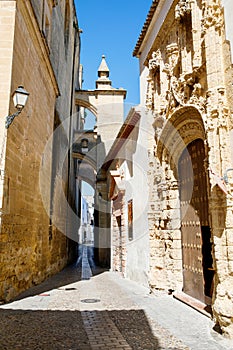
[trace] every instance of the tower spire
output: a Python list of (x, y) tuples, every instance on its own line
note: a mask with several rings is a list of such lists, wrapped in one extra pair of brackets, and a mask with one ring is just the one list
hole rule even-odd
[(102, 60), (98, 69), (98, 78), (96, 81), (96, 88), (99, 89), (106, 90), (111, 89), (111, 85), (112, 83), (110, 79), (109, 78), (109, 74), (110, 72), (107, 64), (105, 59), (105, 55), (102, 55)]

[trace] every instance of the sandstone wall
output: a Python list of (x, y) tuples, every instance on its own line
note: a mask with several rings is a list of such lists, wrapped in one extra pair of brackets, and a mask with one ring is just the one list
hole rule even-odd
[(70, 153), (72, 147), (74, 126), (77, 125), (78, 113), (74, 101), (74, 90), (79, 87), (79, 72), (80, 40), (77, 20), (73, 1), (69, 0), (61, 3), (59, 6), (54, 7), (52, 14), (52, 23), (50, 45), (50, 55), (52, 64), (58, 84), (60, 92), (55, 104), (56, 114), (56, 121), (54, 125), (53, 156), (52, 188), (51, 209), (51, 219), (53, 223), (53, 235), (66, 235), (76, 242), (78, 238), (79, 221), (75, 213), (75, 164)]
[[(72, 134), (72, 125), (69, 118), (54, 147), (53, 132), (60, 120), (74, 111), (74, 105), (72, 92), (75, 87), (74, 73), (78, 63), (79, 51), (79, 37), (74, 46), (74, 39), (77, 34), (77, 28), (73, 28), (73, 19), (77, 22), (72, 1), (69, 2), (71, 14), (69, 21), (70, 29), (69, 39), (64, 37), (64, 13), (54, 17), (54, 2), (47, 0), (43, 13), (38, 2), (20, 0), (16, 1), (0, 1), (0, 23), (4, 37), (0, 42), (2, 55), (2, 47), (8, 43), (8, 57), (2, 63), (0, 74), (8, 75), (8, 90), (6, 99), (10, 105), (10, 114), (15, 111), (9, 95), (13, 92), (18, 85), (23, 85), (30, 94), (28, 102), (20, 116), (16, 118), (8, 130), (6, 137), (6, 161), (5, 165), (3, 209), (1, 232), (1, 256), (0, 299), (8, 301), (13, 298), (22, 291), (34, 284), (40, 283), (45, 278), (63, 268), (74, 250), (73, 246), (67, 238), (66, 224), (67, 216), (67, 199), (71, 186), (71, 181), (73, 174), (73, 165), (72, 158), (68, 156), (69, 145)], [(66, 60), (62, 66), (59, 61), (64, 59), (60, 56), (64, 46), (59, 51), (57, 47), (52, 46), (52, 34), (62, 36), (70, 50)], [(53, 207), (52, 202), (62, 222), (62, 230), (52, 223), (51, 211)], [(56, 188), (56, 172), (62, 165), (62, 171), (58, 171), (61, 181)], [(7, 106), (1, 103), (4, 114), (8, 114)], [(56, 58), (58, 69), (52, 56)]]
[(5, 163), (5, 140), (6, 136), (5, 123), (5, 116), (7, 116), (9, 111), (9, 103), (11, 96), (11, 78), (12, 70), (13, 48), (14, 39), (15, 21), (15, 15), (16, 3), (11, 1), (1, 1), (0, 6), (0, 48), (1, 46), (0, 55), (0, 74), (1, 78), (0, 91), (0, 131), (1, 163), (0, 167), (1, 171), (0, 184), (0, 207), (2, 208), (3, 195), (3, 191), (4, 177), (3, 178)]

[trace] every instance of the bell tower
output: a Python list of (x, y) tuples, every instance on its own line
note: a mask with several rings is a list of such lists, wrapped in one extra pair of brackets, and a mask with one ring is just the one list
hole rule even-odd
[[(111, 223), (110, 219), (111, 211), (111, 206), (108, 198), (107, 183), (107, 178), (105, 172), (101, 170), (103, 164), (109, 151), (119, 132), (124, 120), (124, 100), (126, 96), (126, 91), (122, 88), (114, 88), (109, 77), (110, 73), (104, 54), (97, 72), (98, 77), (95, 83), (95, 90), (76, 90), (76, 104), (90, 110), (96, 116), (96, 125), (93, 131), (89, 131), (85, 135), (89, 149), (84, 158), (81, 151), (82, 162), (79, 168), (79, 173), (82, 165), (85, 173), (85, 164), (89, 158), (96, 174), (94, 186), (95, 190), (94, 209), (94, 220), (95, 224), (94, 231), (94, 251), (95, 259), (100, 265), (107, 266), (110, 264), (111, 230)], [(76, 145), (77, 154), (73, 156), (78, 157), (78, 153), (82, 145)], [(90, 175), (86, 172), (86, 178)], [(79, 131), (82, 135), (82, 130)]]
[(95, 94), (97, 110), (97, 117), (96, 130), (101, 139), (101, 141), (104, 143), (106, 155), (116, 137), (123, 122), (124, 116), (124, 100), (126, 96), (126, 90), (121, 88), (119, 89), (112, 87), (112, 81), (109, 79), (110, 71), (106, 62), (105, 56), (103, 54), (102, 60), (98, 69), (98, 78), (96, 81), (96, 87)]

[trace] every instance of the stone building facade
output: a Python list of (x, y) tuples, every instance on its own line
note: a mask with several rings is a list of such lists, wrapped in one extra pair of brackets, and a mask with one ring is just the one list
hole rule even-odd
[[(94, 130), (77, 130), (74, 141), (73, 152), (73, 156), (77, 162), (77, 186), (80, 187), (80, 183), (84, 181), (88, 182), (94, 189), (94, 244), (95, 258), (96, 262), (103, 266), (110, 267), (110, 257), (111, 235), (110, 227), (111, 219), (110, 217), (111, 211), (110, 201), (108, 199), (107, 178), (105, 169), (101, 168), (113, 144), (123, 123), (124, 115), (124, 100), (126, 96), (126, 91), (122, 88), (116, 88), (112, 86), (112, 82), (109, 77), (110, 73), (104, 54), (97, 71), (98, 77), (95, 90), (84, 90), (80, 89), (76, 91), (76, 103), (78, 107), (87, 109), (92, 112), (96, 119), (96, 124)], [(81, 150), (83, 141), (86, 145), (85, 151)]]
[[(71, 256), (72, 242), (67, 238), (69, 227), (53, 225), (53, 218), (58, 215), (63, 224), (67, 218), (67, 197), (72, 204), (70, 193), (72, 189), (73, 168), (72, 159), (69, 155), (69, 148), (73, 126), (73, 119), (69, 117), (76, 111), (74, 93), (78, 83), (79, 47), (79, 32), (73, 0), (54, 1), (20, 0), (3, 1), (0, 4), (0, 51), (1, 99), (0, 103), (1, 121), (0, 133), (1, 155), (1, 171), (0, 192), (1, 196), (0, 251), (0, 300), (8, 301), (27, 288), (42, 281), (47, 277), (63, 268)], [(11, 96), (18, 85), (22, 85), (30, 94), (27, 104), (21, 114), (13, 122), (9, 129), (5, 129), (5, 116), (15, 112)], [(54, 131), (66, 118), (69, 120), (60, 127), (60, 132), (54, 136)], [(63, 166), (63, 172), (59, 170)]]
[(108, 200), (112, 201), (111, 211), (112, 215), (111, 230), (111, 266), (112, 270), (122, 273), (124, 277), (129, 278), (143, 285), (148, 286), (149, 278), (149, 256), (150, 256), (148, 216), (148, 206), (150, 194), (150, 188), (148, 185), (148, 180), (149, 164), (148, 151), (153, 145), (153, 134), (152, 119), (148, 117), (143, 108), (137, 107), (131, 109), (120, 130), (106, 158), (102, 168), (104, 169), (107, 175), (108, 193)]
[(230, 2), (217, 0), (161, 0), (153, 2), (133, 54), (140, 59), (141, 106), (145, 106), (148, 116), (153, 118), (154, 136), (153, 149), (149, 149), (149, 169), (148, 174), (150, 193), (148, 214), (150, 249), (149, 283), (152, 289), (169, 289), (179, 291), (206, 304), (211, 304), (214, 318), (224, 334), (233, 337), (233, 296), (232, 292), (233, 280), (233, 212), (232, 129), (233, 88), (232, 59), (229, 39), (226, 35), (226, 30), (230, 25), (227, 20), (226, 12), (230, 10)]

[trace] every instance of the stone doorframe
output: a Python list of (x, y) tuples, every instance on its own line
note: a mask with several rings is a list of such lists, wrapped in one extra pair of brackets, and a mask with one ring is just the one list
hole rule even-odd
[[(152, 284), (156, 283), (155, 287), (181, 291), (183, 286), (182, 255), (181, 232), (181, 222), (180, 205), (178, 175), (178, 163), (181, 155), (188, 144), (197, 139), (203, 139), (205, 147), (205, 154), (208, 155), (207, 140), (202, 116), (199, 110), (193, 106), (187, 105), (176, 110), (168, 120), (160, 116), (157, 116), (154, 123), (156, 144), (155, 149), (155, 153), (159, 161), (159, 165), (157, 165), (155, 172), (157, 191), (157, 210), (153, 219), (154, 234), (150, 234), (151, 246), (154, 251), (151, 261), (152, 273), (156, 276)], [(155, 255), (159, 255), (160, 262), (155, 262)], [(210, 193), (209, 184), (207, 191), (209, 200)], [(208, 161), (205, 165), (207, 172), (208, 166)], [(154, 246), (159, 246), (155, 250)], [(161, 256), (163, 262), (161, 264)]]
[[(233, 205), (232, 188), (232, 177), (230, 177), (228, 186), (222, 183), (222, 177), (227, 168), (231, 168), (230, 158), (231, 154), (230, 140), (227, 116), (222, 122), (222, 115), (216, 111), (210, 115), (201, 112), (195, 106), (187, 105), (183, 108), (178, 108), (167, 121), (163, 116), (157, 116), (154, 121), (156, 145), (156, 153), (160, 163), (160, 167), (157, 173), (158, 202), (161, 209), (158, 213), (162, 214), (161, 226), (159, 217), (156, 218), (155, 233), (159, 238), (163, 237), (167, 248), (164, 266), (169, 266), (170, 272), (166, 273), (167, 286), (172, 289), (182, 289), (182, 272), (181, 242), (179, 197), (177, 179), (177, 166), (179, 158), (185, 146), (197, 138), (203, 139), (207, 157), (205, 165), (209, 181), (208, 188), (208, 198), (211, 233), (213, 262), (213, 267), (215, 271), (212, 301), (212, 309), (215, 320), (223, 332), (229, 335), (233, 334), (232, 312), (233, 298), (231, 288), (233, 281), (233, 248), (232, 209)], [(170, 246), (166, 243), (168, 238)]]

